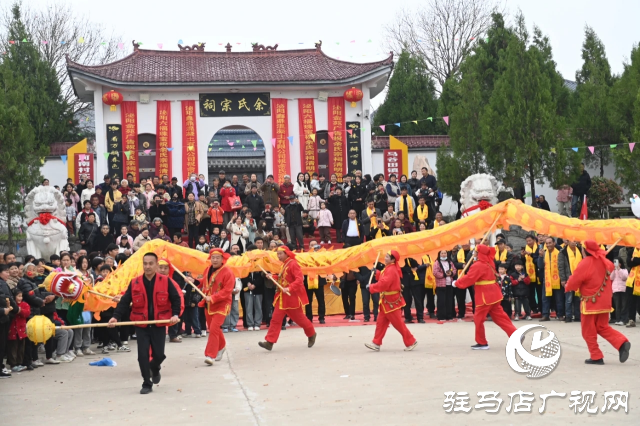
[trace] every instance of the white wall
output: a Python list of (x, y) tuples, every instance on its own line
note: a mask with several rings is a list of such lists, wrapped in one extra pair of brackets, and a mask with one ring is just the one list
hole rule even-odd
[[(195, 100), (198, 109), (199, 93), (208, 93), (204, 90), (187, 92), (149, 92), (117, 90), (123, 95), (125, 101), (139, 101), (139, 93), (149, 93), (151, 101), (147, 104), (137, 103), (138, 134), (147, 133), (156, 134), (156, 100), (169, 100), (173, 102), (171, 110), (172, 157), (172, 175), (177, 177), (182, 182), (185, 178), (182, 174), (182, 129), (181, 100)], [(265, 144), (266, 174), (272, 173), (273, 166), (271, 141), (272, 135), (272, 117), (200, 117), (198, 110), (197, 117), (198, 165), (200, 172), (208, 176), (207, 147), (214, 134), (219, 130), (232, 125), (242, 125), (250, 128), (258, 134)], [(290, 144), (290, 174), (294, 175), (301, 170), (300, 153), (301, 146), (298, 116), (298, 98), (314, 98), (316, 129), (321, 130), (327, 129), (328, 115), (327, 102), (318, 101), (318, 90), (293, 90), (289, 91), (270, 91), (271, 98), (281, 98), (288, 99), (288, 133), (294, 136), (293, 146)], [(103, 118), (101, 126), (96, 128), (97, 176), (101, 177), (106, 173), (107, 163), (103, 154), (106, 150), (106, 124), (121, 124), (121, 114), (120, 107), (114, 112), (104, 107), (101, 101), (96, 106), (96, 116), (102, 114)], [(362, 132), (363, 153), (368, 152), (363, 149), (371, 144), (371, 124), (362, 118), (364, 105), (370, 105), (364, 99), (354, 109), (345, 101), (345, 121), (360, 121), (367, 131)], [(344, 87), (332, 90), (323, 90), (328, 92), (330, 97), (341, 96), (348, 87)], [(109, 91), (112, 87), (101, 87), (100, 94)], [(262, 92), (258, 88), (249, 92)], [(369, 90), (365, 90), (365, 98), (368, 96)], [(359, 112), (361, 117), (356, 116)]]
[(43, 177), (50, 180), (50, 185), (52, 186), (57, 185), (61, 187), (66, 183), (68, 177), (74, 177), (72, 176), (68, 176), (68, 168), (66, 163), (63, 163), (60, 157), (46, 157), (45, 162), (40, 168), (40, 172)]

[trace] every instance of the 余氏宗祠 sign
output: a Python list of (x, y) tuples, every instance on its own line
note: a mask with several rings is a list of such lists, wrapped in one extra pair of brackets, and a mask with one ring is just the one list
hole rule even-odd
[(270, 93), (218, 93), (214, 94), (199, 94), (200, 117), (223, 117), (246, 116), (271, 116), (271, 110)]

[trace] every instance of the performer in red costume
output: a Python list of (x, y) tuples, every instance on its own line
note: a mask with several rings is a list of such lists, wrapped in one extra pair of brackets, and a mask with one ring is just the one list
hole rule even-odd
[(565, 292), (576, 291), (581, 291), (581, 322), (582, 334), (590, 353), (590, 358), (585, 360), (586, 364), (604, 365), (603, 354), (598, 345), (597, 336), (600, 335), (619, 351), (619, 361), (623, 363), (627, 360), (629, 355), (630, 343), (624, 335), (611, 327), (608, 322), (612, 301), (612, 284), (610, 275), (614, 268), (613, 264), (606, 257), (606, 253), (595, 241), (586, 241), (585, 249), (588, 254), (579, 264), (565, 285)]
[(402, 317), (402, 308), (406, 305), (402, 295), (402, 288), (401, 281), (402, 273), (398, 264), (400, 257), (398, 251), (393, 250), (385, 255), (385, 267), (376, 283), (367, 286), (371, 294), (380, 293), (379, 314), (376, 324), (375, 334), (372, 343), (365, 343), (365, 347), (378, 352), (383, 339), (390, 323), (401, 334), (405, 345), (405, 351), (410, 351), (414, 349), (418, 342), (408, 329), (405, 324)]
[(477, 343), (471, 347), (475, 350), (487, 350), (489, 347), (485, 334), (484, 323), (488, 314), (491, 315), (493, 322), (505, 331), (509, 337), (516, 329), (502, 307), (500, 302), (503, 300), (501, 289), (499, 285), (496, 281), (496, 275), (494, 259), (495, 253), (495, 248), (486, 246), (481, 244), (477, 248), (478, 259), (469, 269), (467, 273), (456, 281), (456, 288), (465, 289), (475, 284), (475, 295), (476, 309), (474, 314), (475, 332), (475, 339)]
[[(270, 351), (272, 350), (273, 346), (277, 341), (282, 327), (282, 321), (287, 314), (294, 322), (302, 327), (308, 339), (308, 348), (313, 347), (317, 335), (313, 325), (310, 320), (306, 317), (304, 310), (304, 306), (308, 304), (308, 300), (305, 288), (303, 284), (303, 275), (300, 267), (295, 259), (295, 255), (287, 246), (282, 246), (277, 249), (278, 259), (283, 263), (280, 272), (277, 277), (277, 281), (284, 290), (282, 291), (278, 289), (273, 302), (274, 309), (269, 328), (264, 342), (258, 342), (259, 346)], [(272, 274), (268, 274), (267, 279), (276, 279)]]
[(205, 271), (203, 275), (202, 282), (199, 287), (205, 295), (205, 299), (200, 302), (199, 306), (205, 307), (205, 315), (208, 329), (209, 329), (208, 341), (205, 350), (205, 363), (209, 365), (213, 365), (213, 361), (220, 361), (226, 349), (226, 342), (224, 336), (220, 327), (229, 313), (232, 302), (232, 292), (235, 286), (235, 277), (232, 271), (224, 266), (230, 255), (218, 247), (210, 251), (210, 260), (211, 264)]

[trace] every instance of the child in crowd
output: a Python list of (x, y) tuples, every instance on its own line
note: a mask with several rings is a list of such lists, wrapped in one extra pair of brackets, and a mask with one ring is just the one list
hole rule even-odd
[(173, 236), (173, 243), (180, 246), (185, 247), (189, 247), (187, 243), (188, 242), (183, 241), (182, 239), (182, 235), (180, 232), (176, 232)]
[(513, 287), (512, 290), (515, 302), (515, 313), (514, 320), (519, 322), (523, 307), (525, 314), (524, 319), (531, 320), (531, 312), (528, 297), (530, 291), (529, 287), (530, 279), (524, 268), (522, 261), (518, 260), (514, 263), (515, 271), (510, 275)]
[(243, 222), (249, 233), (248, 242), (253, 242), (255, 239), (255, 233), (257, 230), (257, 224), (255, 219), (253, 218), (251, 209), (249, 210), (245, 213), (245, 217)]
[(65, 201), (66, 225), (69, 235), (75, 235), (76, 230), (75, 221), (77, 215), (77, 211), (71, 199), (67, 198)]
[(315, 188), (313, 188), (308, 203), (308, 207), (309, 215), (313, 220), (317, 220), (319, 216), (320, 208), (321, 210), (321, 203), (325, 202), (318, 194), (318, 190)]
[(503, 263), (498, 266), (498, 275), (499, 273), (498, 281), (502, 290), (503, 300), (501, 301), (501, 305), (508, 316), (511, 317), (512, 313), (512, 309), (511, 300), (513, 295), (512, 292), (512, 288), (513, 284), (511, 280), (511, 277), (507, 275), (507, 265)]
[(11, 322), (8, 335), (7, 360), (12, 372), (20, 372), (26, 370), (27, 366), (23, 365), (25, 348), (26, 330), (26, 322), (30, 315), (31, 311), (29, 304), (23, 301), (23, 292), (16, 287), (13, 291), (15, 301), (18, 306), (18, 310)]
[(266, 226), (265, 230), (272, 233), (273, 229), (274, 223), (276, 219), (275, 213), (271, 208), (271, 204), (267, 203), (265, 205), (265, 209), (261, 214), (261, 219), (265, 221), (266, 222)]
[(216, 227), (212, 228), (212, 233), (210, 237), (210, 248), (217, 247), (219, 246), (220, 240), (220, 228)]
[(320, 202), (320, 210), (318, 214), (317, 221), (317, 225), (319, 229), (321, 244), (331, 244), (330, 229), (333, 224), (333, 217), (331, 211), (327, 209), (326, 202)]
[(208, 254), (210, 249), (210, 245), (206, 242), (206, 238), (204, 235), (200, 235), (198, 240), (198, 244), (196, 246), (196, 250), (203, 252)]
[(615, 325), (624, 325), (628, 320), (629, 315), (626, 313), (627, 309), (625, 301), (626, 297), (626, 282), (628, 278), (628, 272), (625, 268), (621, 267), (622, 263), (621, 259), (614, 259), (614, 269), (611, 275), (612, 282), (613, 300), (615, 319)]
[(138, 207), (139, 208), (136, 208), (133, 220), (137, 221), (140, 224), (146, 226), (148, 223), (146, 216), (143, 212), (142, 208)]
[(308, 236), (313, 237), (315, 232), (315, 223), (314, 219), (310, 216), (308, 211), (307, 210), (303, 210), (302, 215), (302, 220), (303, 236)]

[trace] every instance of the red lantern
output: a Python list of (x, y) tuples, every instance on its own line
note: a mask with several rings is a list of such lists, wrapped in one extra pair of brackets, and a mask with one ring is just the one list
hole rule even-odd
[(362, 100), (363, 96), (363, 92), (359, 89), (353, 87), (350, 89), (346, 90), (344, 94), (344, 98), (348, 101), (351, 102), (351, 107), (356, 107), (356, 103)]
[(111, 91), (103, 95), (102, 99), (104, 104), (110, 105), (110, 111), (116, 111), (116, 106), (122, 103), (123, 99), (123, 95), (118, 92), (111, 90)]

